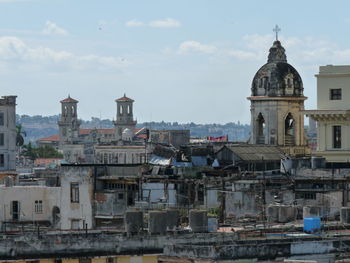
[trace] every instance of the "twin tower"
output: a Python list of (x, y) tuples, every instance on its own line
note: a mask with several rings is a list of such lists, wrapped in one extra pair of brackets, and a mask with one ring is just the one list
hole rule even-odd
[[(61, 101), (61, 117), (58, 122), (60, 138), (60, 144), (70, 143), (74, 143), (79, 141), (79, 136), (80, 122), (78, 118), (77, 111), (77, 107), (78, 101), (68, 96), (69, 97)], [(129, 98), (124, 94), (124, 96), (114, 101), (117, 103), (117, 108), (116, 121), (113, 122), (115, 127), (114, 139), (119, 141), (122, 137), (122, 133), (127, 129), (134, 133), (135, 127), (137, 122), (133, 118), (133, 102), (135, 101)]]
[(301, 113), (304, 108), (304, 102), (307, 98), (303, 94), (303, 85), (301, 77), (295, 68), (287, 63), (287, 59), (285, 50), (277, 39), (270, 48), (267, 63), (260, 68), (255, 75), (252, 83), (251, 94), (248, 98), (251, 102), (251, 131), (250, 144), (263, 144), (274, 145), (283, 147), (305, 146), (304, 129), (304, 117)]

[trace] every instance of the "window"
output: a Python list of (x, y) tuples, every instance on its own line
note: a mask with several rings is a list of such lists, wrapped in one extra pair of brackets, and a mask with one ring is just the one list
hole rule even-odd
[(330, 100), (341, 100), (342, 98), (342, 93), (341, 89), (330, 89)]
[(71, 222), (71, 229), (74, 230), (78, 230), (79, 229), (80, 221), (79, 219), (72, 219)]
[(333, 126), (333, 148), (341, 148), (341, 126), (339, 125), (335, 126)]
[(79, 203), (79, 184), (77, 183), (71, 183), (71, 187), (70, 191), (71, 197), (71, 203)]
[(42, 205), (42, 200), (36, 200), (35, 203), (35, 208), (34, 206), (35, 213), (38, 213), (39, 214), (43, 212)]
[(0, 167), (4, 167), (5, 165), (4, 163), (5, 159), (4, 161), (5, 157), (4, 159), (4, 154), (0, 154)]
[(123, 193), (119, 193), (118, 196), (119, 201), (120, 200), (124, 199), (124, 194)]
[(0, 126), (3, 126), (4, 124), (4, 113), (2, 112), (0, 112)]
[(4, 146), (4, 133), (0, 133), (0, 146)]
[(307, 193), (303, 192), (305, 193), (297, 193), (296, 195), (296, 199), (307, 199), (316, 200), (316, 193), (312, 192)]
[(115, 258), (113, 258), (109, 257), (111, 258), (106, 258), (106, 263), (116, 263), (116, 262)]

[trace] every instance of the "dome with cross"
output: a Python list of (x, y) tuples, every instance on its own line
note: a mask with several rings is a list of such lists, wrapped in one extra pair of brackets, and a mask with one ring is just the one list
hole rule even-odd
[(298, 72), (294, 67), (287, 63), (287, 58), (285, 52), (285, 50), (278, 39), (276, 33), (276, 41), (274, 41), (273, 46), (270, 48), (267, 63), (260, 68), (255, 75), (252, 84), (251, 92), (252, 92), (251, 96), (264, 96), (275, 97), (292, 96), (303, 97), (303, 85), (302, 80)]

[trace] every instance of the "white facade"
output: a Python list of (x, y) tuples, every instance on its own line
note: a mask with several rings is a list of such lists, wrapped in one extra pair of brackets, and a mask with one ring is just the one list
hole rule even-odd
[(16, 96), (3, 96), (0, 100), (0, 171), (16, 170)]
[(146, 162), (146, 150), (145, 146), (141, 145), (124, 145), (116, 146), (112, 145), (104, 146), (95, 146), (95, 153), (96, 163), (113, 164), (141, 164)]
[(78, 167), (70, 166), (66, 167), (62, 166), (61, 171), (62, 171), (61, 180), (61, 203), (65, 204), (61, 211), (61, 230), (78, 229), (83, 229), (85, 223), (88, 229), (93, 228), (93, 224), (92, 215), (93, 217), (91, 201), (93, 199), (93, 185), (92, 170), (90, 167), (76, 166)]
[(320, 69), (319, 74), (316, 75), (317, 79), (317, 110), (311, 110), (303, 111), (306, 115), (317, 121), (317, 155), (326, 157), (327, 161), (340, 162), (348, 162), (350, 159), (350, 106), (349, 102), (350, 98), (350, 66), (338, 66), (329, 65), (325, 66), (321, 66)]
[(54, 209), (60, 209), (61, 205), (60, 194), (60, 187), (34, 186), (10, 186), (0, 185), (0, 222), (27, 222), (48, 221), (52, 223), (54, 221), (53, 216)]

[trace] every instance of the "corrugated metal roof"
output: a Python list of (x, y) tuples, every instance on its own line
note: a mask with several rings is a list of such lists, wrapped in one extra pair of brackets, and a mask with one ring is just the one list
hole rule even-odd
[(276, 146), (258, 145), (239, 145), (235, 146), (224, 146), (233, 152), (235, 154), (241, 159), (244, 161), (261, 161), (263, 160), (268, 161), (272, 161), (279, 160), (285, 157), (284, 153), (280, 148)]

